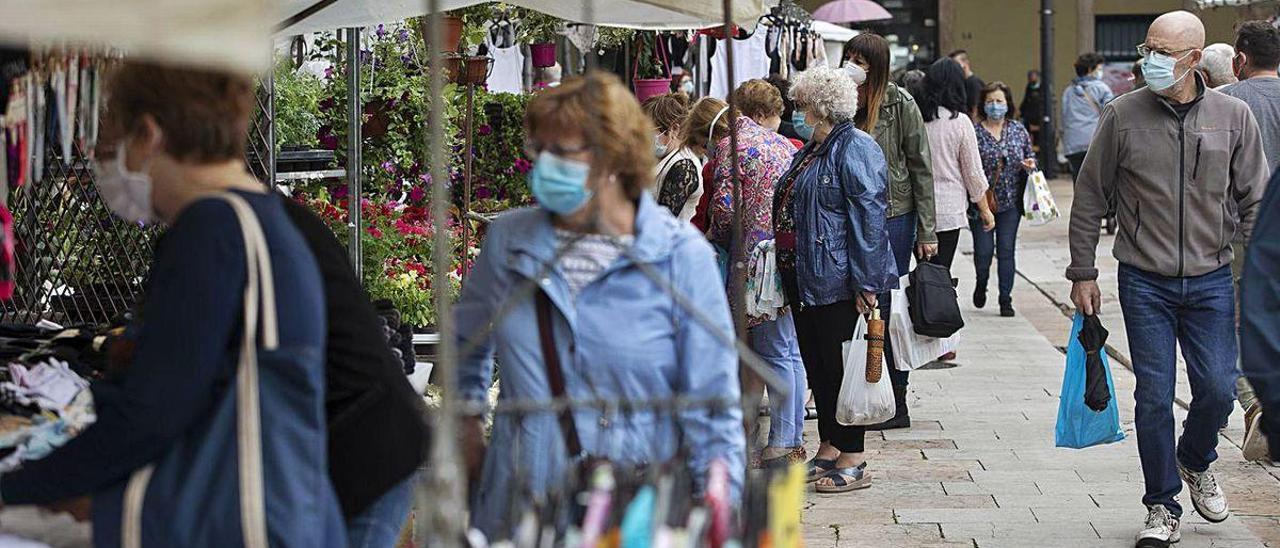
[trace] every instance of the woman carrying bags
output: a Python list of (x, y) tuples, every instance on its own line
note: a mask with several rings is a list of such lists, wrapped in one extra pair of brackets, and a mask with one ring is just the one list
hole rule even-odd
[(1017, 234), (1021, 218), (1021, 201), (1027, 175), (1037, 167), (1029, 133), (1014, 116), (1012, 92), (1003, 82), (993, 82), (984, 88), (976, 131), (983, 168), (990, 185), (986, 200), (990, 208), (994, 198), (995, 231), (983, 231), (979, 220), (971, 219), (970, 226), (974, 240), (974, 261), (977, 276), (972, 300), (976, 308), (983, 308), (987, 300), (986, 294), (993, 254), (998, 258), (999, 303), (1001, 317), (1015, 316), (1011, 296), (1015, 275), (1015, 250)]
[(842, 343), (851, 339), (860, 317), (875, 308), (877, 295), (896, 287), (898, 275), (888, 239), (884, 237), (888, 210), (888, 175), (884, 155), (872, 137), (854, 126), (857, 109), (857, 83), (846, 70), (817, 66), (795, 76), (791, 93), (797, 108), (814, 130), (811, 142), (799, 151), (789, 170), (784, 174), (774, 194), (773, 219), (778, 251), (778, 268), (789, 303), (793, 303), (800, 349), (817, 405), (821, 446), (810, 462), (808, 476), (819, 492), (840, 493), (871, 486), (864, 453), (864, 426), (843, 426), (834, 419), (844, 370)]
[[(889, 42), (879, 35), (865, 32), (853, 38), (844, 45), (844, 66), (853, 72), (855, 81), (862, 80), (858, 88), (858, 112), (854, 120), (858, 129), (873, 135), (884, 154), (889, 170), (889, 210), (886, 225), (898, 275), (906, 275), (909, 271), (913, 252), (923, 261), (937, 254), (938, 247), (935, 232), (934, 185), (929, 144), (922, 116), (914, 98), (890, 81), (890, 59)], [(907, 402), (908, 373), (892, 366), (894, 360), (890, 343), (885, 341), (885, 355), (893, 387), (896, 407), (895, 416), (884, 423), (867, 427), (868, 431), (911, 427)], [(879, 299), (882, 316), (887, 319), (890, 311), (890, 294), (886, 292)]]

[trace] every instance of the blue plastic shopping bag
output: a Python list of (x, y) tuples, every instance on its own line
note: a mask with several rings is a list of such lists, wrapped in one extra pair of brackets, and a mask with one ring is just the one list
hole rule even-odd
[(1078, 311), (1074, 317), (1066, 358), (1066, 365), (1060, 396), (1055, 436), (1057, 447), (1082, 448), (1124, 440), (1124, 434), (1120, 424), (1114, 386), (1105, 351), (1100, 355), (1110, 393), (1110, 401), (1102, 411), (1094, 411), (1085, 404), (1086, 378), (1086, 352), (1079, 339), (1083, 323), (1083, 317)]

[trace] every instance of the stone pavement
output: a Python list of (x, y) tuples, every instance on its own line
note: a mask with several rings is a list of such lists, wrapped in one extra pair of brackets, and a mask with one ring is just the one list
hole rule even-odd
[[(913, 429), (868, 434), (868, 460), (875, 484), (868, 490), (842, 495), (809, 494), (804, 518), (807, 546), (930, 547), (1129, 546), (1144, 517), (1142, 477), (1133, 432), (1133, 376), (1115, 359), (1112, 363), (1122, 423), (1128, 438), (1123, 442), (1080, 450), (1054, 448), (1054, 425), (1065, 357), (1058, 348), (1065, 345), (1071, 322), (1053, 301), (1068, 302), (1069, 284), (1061, 276), (1067, 259), (1065, 218), (1041, 227), (1022, 226), (1018, 265), (1026, 278), (1019, 278), (1014, 297), (1019, 317), (999, 318), (992, 285), (991, 302), (985, 310), (972, 309), (972, 255), (959, 254), (955, 265), (966, 323), (955, 369), (913, 372), (911, 398)], [(1220, 459), (1214, 467), (1236, 515), (1222, 524), (1210, 525), (1194, 513), (1184, 495), (1183, 539), (1179, 547), (1239, 547), (1280, 546), (1280, 469), (1243, 462), (1237, 443), (1243, 430), (1238, 412), (1219, 446)], [(1117, 348), (1127, 349), (1114, 292), (1115, 260), (1109, 259), (1110, 238), (1105, 238), (1099, 254), (1106, 305), (1103, 318)], [(1064, 214), (1070, 208), (1069, 182), (1055, 182), (1054, 189)], [(808, 422), (805, 437), (811, 453), (817, 446), (816, 423)], [(1184, 378), (1179, 393), (1187, 394)]]

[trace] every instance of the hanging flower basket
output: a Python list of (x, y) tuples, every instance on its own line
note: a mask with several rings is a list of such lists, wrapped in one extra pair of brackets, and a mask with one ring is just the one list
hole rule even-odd
[(637, 79), (633, 81), (633, 85), (636, 97), (640, 103), (651, 97), (664, 94), (670, 92), (672, 78), (657, 78), (655, 79)]
[(485, 83), (491, 71), (492, 65), (492, 58), (483, 56), (476, 56), (474, 57), (466, 57), (464, 60), (465, 70), (461, 71), (455, 82), (462, 85), (480, 85)]
[[(641, 33), (637, 41), (637, 57), (633, 65), (633, 86), (637, 100), (642, 102), (651, 97), (664, 94), (670, 92), (672, 80), (669, 63), (665, 50), (658, 39), (657, 34), (653, 34), (653, 40), (651, 45), (646, 39), (645, 33)], [(645, 77), (641, 77), (640, 70), (644, 66)]]
[(546, 68), (556, 65), (556, 58), (557, 48), (555, 43), (536, 43), (530, 45), (531, 59), (533, 66), (540, 68)]

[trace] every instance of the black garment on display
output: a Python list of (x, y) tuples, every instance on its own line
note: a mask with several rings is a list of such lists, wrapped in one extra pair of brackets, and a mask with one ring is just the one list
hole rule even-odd
[(932, 263), (920, 263), (910, 274), (910, 285), (907, 289), (908, 307), (914, 330), (917, 334), (937, 338), (945, 338), (953, 335), (965, 325), (958, 304), (958, 297), (952, 282), (949, 269)]
[(1085, 365), (1086, 379), (1084, 397), (1086, 406), (1097, 413), (1106, 409), (1111, 398), (1105, 367), (1102, 362), (1102, 353), (1109, 333), (1102, 325), (1096, 314), (1083, 317), (1083, 325), (1078, 335), (1078, 339), (1086, 353), (1086, 361)]
[(428, 425), (422, 399), (409, 384), (401, 365), (388, 346), (373, 306), (355, 275), (345, 248), (321, 219), (304, 206), (282, 196), (287, 214), (307, 242), (319, 268), (325, 293), (327, 316), (326, 393), (329, 475), (344, 514), (348, 518), (358, 515), (377, 499), (410, 476), (426, 458), (432, 434)]

